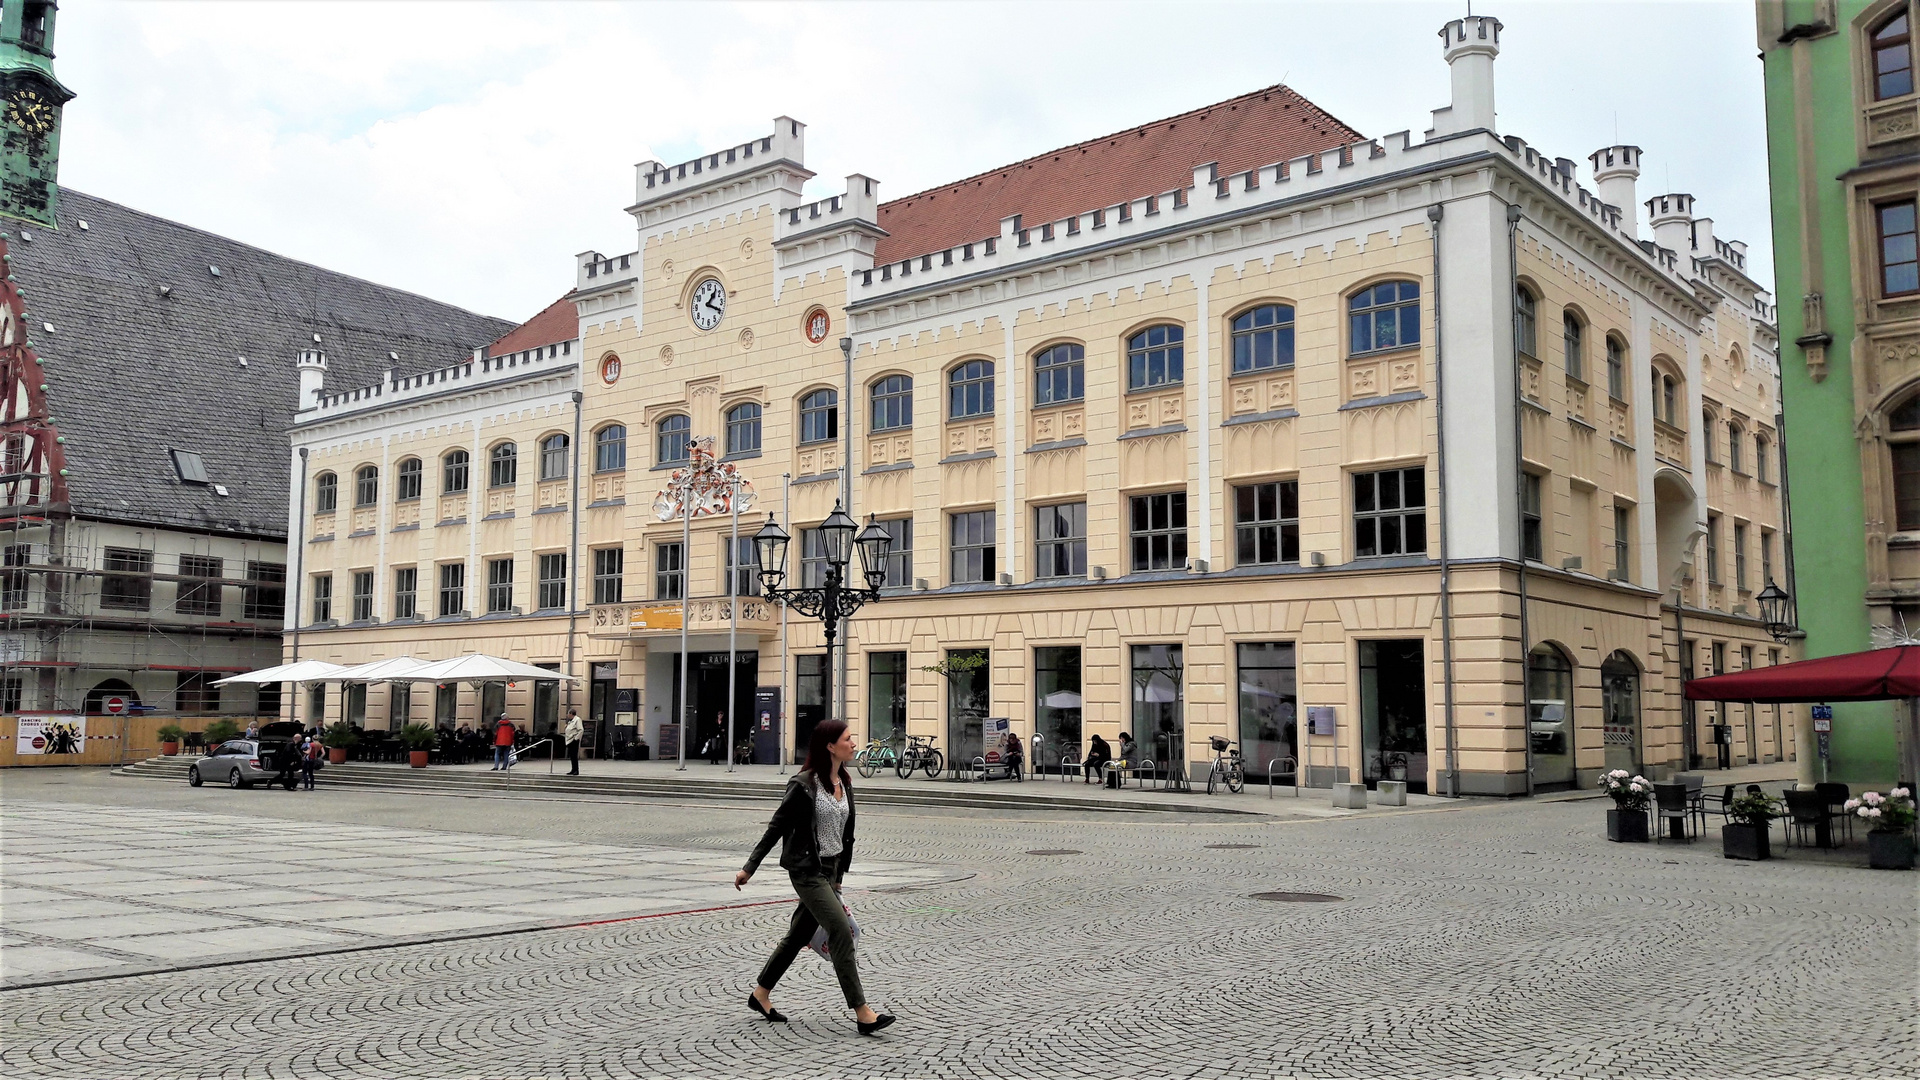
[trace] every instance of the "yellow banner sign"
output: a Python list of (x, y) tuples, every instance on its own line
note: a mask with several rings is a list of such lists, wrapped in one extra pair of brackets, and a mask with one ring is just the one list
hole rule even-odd
[(637, 631), (679, 630), (682, 626), (682, 608), (680, 604), (636, 606), (629, 609), (629, 631)]

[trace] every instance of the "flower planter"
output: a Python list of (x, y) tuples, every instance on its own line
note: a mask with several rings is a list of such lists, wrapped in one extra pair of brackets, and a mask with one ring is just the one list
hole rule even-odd
[(1768, 825), (1729, 824), (1722, 827), (1723, 855), (1727, 858), (1750, 860), (1764, 860), (1770, 858), (1770, 834)]
[(418, 769), (427, 768), (430, 751), (424, 750), (410, 750), (409, 755), (410, 767)]
[(1612, 842), (1645, 843), (1650, 841), (1649, 816), (1645, 810), (1612, 809), (1607, 812), (1607, 837)]
[(180, 744), (177, 742), (161, 742), (160, 747), (161, 755), (167, 757), (177, 756)]
[(336, 765), (345, 763), (347, 759), (347, 748), (343, 747), (330, 747), (328, 750), (328, 762)]
[(1869, 865), (1874, 869), (1912, 870), (1915, 865), (1915, 841), (1912, 833), (1889, 831), (1873, 831), (1868, 833)]

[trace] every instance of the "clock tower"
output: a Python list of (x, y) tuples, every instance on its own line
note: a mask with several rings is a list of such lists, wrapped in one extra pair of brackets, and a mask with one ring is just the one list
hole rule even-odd
[(59, 83), (53, 73), (53, 44), (57, 5), (51, 0), (0, 0), (0, 216), (55, 228), (58, 156), (62, 107), (75, 95)]

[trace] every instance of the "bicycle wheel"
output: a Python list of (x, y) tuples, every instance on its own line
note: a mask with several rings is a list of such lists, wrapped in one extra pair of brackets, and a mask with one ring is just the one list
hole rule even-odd
[(919, 756), (917, 750), (909, 749), (900, 756), (895, 768), (896, 775), (903, 780), (909, 778), (914, 770)]
[(859, 773), (865, 778), (872, 778), (879, 770), (881, 766), (876, 756), (863, 751), (856, 755), (856, 763)]
[(1211, 767), (1208, 775), (1207, 784), (1207, 794), (1211, 795), (1215, 793), (1217, 783), (1221, 777), (1222, 771), (1220, 765), (1216, 762)]
[(1244, 787), (1245, 777), (1243, 765), (1237, 761), (1228, 767), (1226, 781), (1229, 790), (1234, 793), (1241, 793)]
[[(929, 749), (922, 758), (921, 764), (928, 778), (934, 778), (942, 771), (944, 764), (944, 755), (937, 749)], [(909, 768), (908, 773), (912, 772)]]

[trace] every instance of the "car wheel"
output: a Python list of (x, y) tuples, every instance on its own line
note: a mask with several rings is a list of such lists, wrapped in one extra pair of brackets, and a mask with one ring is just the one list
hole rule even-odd
[(249, 785), (245, 781), (239, 768), (235, 767), (230, 772), (228, 780), (228, 784), (231, 789), (240, 789)]
[(195, 787), (203, 786), (203, 779), (196, 764), (189, 767), (188, 778), (188, 782), (190, 786)]

